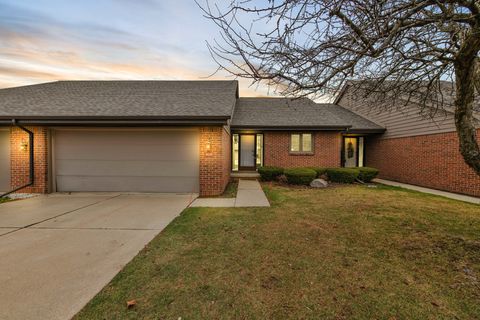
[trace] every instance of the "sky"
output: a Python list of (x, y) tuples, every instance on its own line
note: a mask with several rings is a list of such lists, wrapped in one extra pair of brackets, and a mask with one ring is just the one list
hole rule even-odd
[[(203, 17), (202, 13), (193, 0), (0, 0), (0, 88), (11, 87), (60, 80), (76, 80), (80, 79), (93, 80), (141, 80), (145, 79), (164, 80), (174, 80), (235, 79), (230, 75), (224, 73), (208, 78), (218, 68), (207, 50), (206, 41), (211, 41), (220, 34), (215, 25)], [(272, 95), (265, 86), (251, 86), (248, 80), (240, 79), (240, 95), (245, 96), (259, 96)]]

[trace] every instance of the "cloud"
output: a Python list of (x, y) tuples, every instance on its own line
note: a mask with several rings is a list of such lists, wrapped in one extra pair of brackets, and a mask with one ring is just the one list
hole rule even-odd
[(46, 79), (59, 79), (59, 75), (52, 73), (42, 71), (28, 70), (16, 68), (11, 68), (3, 66), (0, 66), (0, 72), (3, 76), (20, 77), (34, 78), (43, 80)]
[[(56, 2), (52, 0), (33, 1), (29, 0), (11, 3), (0, 0), (0, 88), (64, 79), (106, 80), (111, 79), (184, 79), (195, 80), (204, 79), (217, 68), (205, 46), (205, 38), (217, 30), (210, 28), (193, 3), (176, 0), (147, 1), (119, 0), (84, 0), (80, 2)], [(265, 86), (251, 87), (248, 80), (241, 79), (241, 94), (251, 96), (268, 95), (268, 90)], [(212, 79), (233, 79), (224, 73), (219, 73)]]

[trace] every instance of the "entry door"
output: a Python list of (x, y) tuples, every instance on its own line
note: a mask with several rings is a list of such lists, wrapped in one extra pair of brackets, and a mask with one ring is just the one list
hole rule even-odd
[(345, 137), (344, 140), (344, 156), (345, 162), (344, 166), (348, 168), (349, 167), (356, 167), (358, 162), (358, 141), (356, 137)]
[(249, 169), (254, 170), (255, 168), (255, 159), (256, 161), (255, 154), (255, 135), (245, 135), (241, 134), (240, 137), (240, 169), (247, 170)]

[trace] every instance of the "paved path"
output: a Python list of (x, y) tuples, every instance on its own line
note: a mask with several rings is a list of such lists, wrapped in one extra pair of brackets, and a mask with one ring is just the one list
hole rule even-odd
[(236, 198), (199, 198), (194, 201), (191, 205), (191, 207), (270, 207), (270, 205), (261, 187), (261, 186), (257, 180), (246, 180), (240, 179)]
[(50, 319), (70, 319), (114, 277), (130, 260), (186, 207), (196, 195), (155, 194), (56, 194), (0, 204), (0, 319)]
[(443, 191), (422, 187), (398, 182), (380, 179), (374, 179), (373, 182), (375, 182), (387, 185), (394, 186), (417, 191), (445, 197), (466, 202), (477, 204), (480, 204), (480, 198), (464, 195)]

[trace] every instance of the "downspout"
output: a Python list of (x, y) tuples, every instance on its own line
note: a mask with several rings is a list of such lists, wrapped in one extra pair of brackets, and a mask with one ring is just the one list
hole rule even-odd
[(33, 132), (18, 124), (16, 120), (12, 118), (12, 125), (18, 127), (29, 135), (29, 182), (26, 184), (8, 192), (0, 195), (0, 198), (4, 197), (10, 194), (20, 190), (27, 187), (32, 186), (34, 183), (34, 136)]

